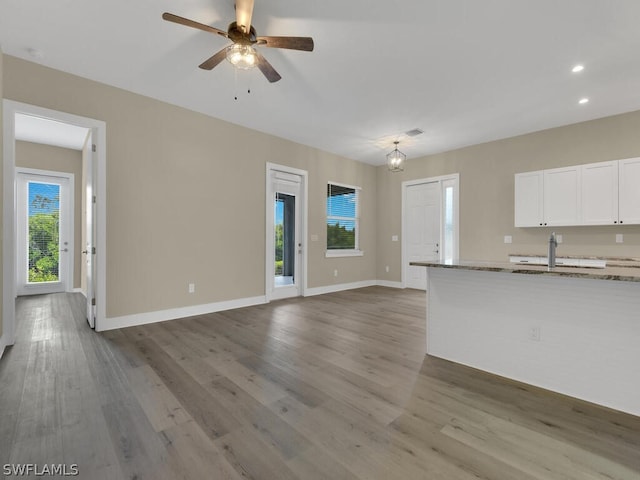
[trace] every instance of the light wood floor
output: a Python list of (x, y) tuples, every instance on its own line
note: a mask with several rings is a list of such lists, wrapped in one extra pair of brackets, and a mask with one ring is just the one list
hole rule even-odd
[(98, 334), (88, 328), (82, 312), (84, 298), (74, 293), (18, 299), (18, 341), (0, 362), (0, 466), (9, 463), (78, 463), (81, 479), (338, 479), (555, 480), (640, 479), (640, 419), (523, 385), (424, 355), (425, 335), (425, 293), (375, 287), (322, 296), (274, 302), (267, 305)]

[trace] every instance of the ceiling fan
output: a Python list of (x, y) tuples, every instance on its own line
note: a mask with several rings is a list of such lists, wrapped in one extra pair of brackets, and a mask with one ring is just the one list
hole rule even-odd
[(231, 63), (237, 68), (247, 69), (257, 66), (269, 82), (275, 82), (281, 79), (280, 75), (266, 59), (254, 47), (261, 46), (273, 48), (281, 48), (305, 51), (313, 51), (314, 43), (312, 37), (257, 36), (251, 22), (253, 12), (254, 0), (235, 0), (236, 21), (231, 23), (226, 31), (166, 12), (161, 16), (164, 20), (195, 28), (227, 38), (234, 43), (224, 48), (202, 63), (199, 67), (206, 70), (211, 70), (226, 58)]

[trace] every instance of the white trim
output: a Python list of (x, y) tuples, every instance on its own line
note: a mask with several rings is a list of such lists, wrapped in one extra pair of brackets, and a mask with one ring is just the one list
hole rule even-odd
[(263, 304), (267, 303), (265, 296), (258, 296), (225, 301), (177, 308), (159, 311), (149, 312), (108, 318), (102, 322), (100, 331), (103, 331), (142, 325), (206, 314)]
[(347, 249), (343, 250), (339, 249), (334, 249), (330, 250), (325, 250), (325, 258), (342, 257), (346, 257), (363, 256), (365, 251), (361, 250), (357, 250)]
[(3, 335), (4, 336), (0, 336), (0, 360), (2, 357), (4, 352), (7, 345), (5, 342), (5, 336)]
[(402, 282), (389, 281), (385, 280), (377, 280), (376, 285), (379, 286), (391, 288), (403, 289), (405, 288)]
[[(407, 236), (406, 233), (405, 216), (406, 202), (405, 200), (407, 187), (417, 185), (429, 183), (439, 183), (441, 190), (441, 208), (440, 245), (442, 245), (442, 240), (444, 232), (443, 224), (444, 220), (444, 205), (442, 201), (443, 190), (442, 185), (444, 181), (450, 180), (454, 180), (454, 234), (455, 238), (454, 261), (459, 259), (459, 231), (460, 227), (459, 214), (459, 173), (446, 175), (405, 181), (401, 183), (401, 221), (402, 225), (401, 230), (402, 234), (401, 253), (401, 282), (404, 289), (406, 286), (406, 276), (407, 274), (405, 264), (406, 249), (405, 244)], [(444, 249), (440, 249), (441, 254)]]
[(15, 213), (15, 117), (17, 113), (49, 119), (83, 127), (95, 129), (98, 133), (91, 138), (97, 147), (97, 185), (94, 185), (97, 211), (97, 273), (95, 297), (97, 305), (96, 324), (106, 319), (106, 147), (106, 123), (102, 121), (5, 99), (3, 99), (3, 228), (3, 333), (7, 345), (12, 345), (15, 341), (15, 302), (16, 292), (15, 269), (15, 244), (16, 240)]
[(74, 293), (81, 293), (86, 299), (86, 293), (81, 289), (83, 288), (75, 287), (70, 290), (69, 291), (69, 292)]
[(331, 293), (348, 290), (374, 286), (378, 284), (376, 280), (366, 280), (357, 282), (340, 284), (330, 285), (319, 287), (310, 288), (306, 290), (305, 296), (313, 296)]
[(274, 298), (274, 263), (272, 262), (274, 249), (274, 211), (272, 197), (271, 172), (278, 172), (300, 176), (302, 180), (301, 190), (302, 212), (301, 240), (302, 246), (302, 267), (303, 273), (300, 288), (300, 295), (304, 297), (307, 289), (308, 279), (308, 208), (308, 171), (269, 162), (266, 163), (265, 186), (266, 186), (265, 193), (265, 298), (267, 303)]
[(341, 187), (354, 189), (357, 190), (361, 191), (362, 189), (362, 187), (358, 186), (341, 183), (342, 182), (327, 181), (327, 184), (329, 184)]
[[(361, 187), (330, 181), (326, 183), (328, 187), (332, 185), (345, 188), (354, 189), (356, 196), (356, 200), (355, 217), (345, 217), (334, 215), (325, 215), (325, 230), (328, 226), (328, 220), (337, 220), (354, 221), (355, 237), (355, 249), (345, 251), (350, 253), (336, 254), (329, 253), (335, 250), (325, 249), (325, 258), (337, 257), (358, 256), (364, 255), (360, 250), (360, 224), (361, 202), (361, 197), (362, 187)], [(325, 212), (328, 206), (328, 196), (325, 201)]]

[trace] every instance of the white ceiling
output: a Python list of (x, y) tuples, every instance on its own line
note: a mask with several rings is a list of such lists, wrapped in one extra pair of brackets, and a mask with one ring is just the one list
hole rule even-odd
[[(224, 38), (161, 20), (164, 10), (225, 30), (234, 17), (233, 0), (56, 0), (3, 0), (0, 4), (0, 43), (5, 53), (175, 104), (244, 126), (369, 163), (381, 164), (396, 138), (409, 158), (558, 126), (640, 109), (640, 1), (636, 0), (389, 0), (324, 0), (320, 2), (285, 0), (255, 0), (253, 24), (259, 35), (313, 36), (314, 53), (262, 48), (262, 53), (284, 79), (270, 85), (257, 70), (238, 73), (236, 82), (233, 69), (226, 61), (208, 73), (196, 66), (227, 44)], [(425, 130), (423, 135), (409, 139), (401, 133), (414, 128)], [(573, 74), (570, 69), (579, 62), (585, 65), (583, 73)], [(30, 55), (29, 48), (41, 51), (41, 59)], [(591, 100), (583, 106), (577, 103), (583, 96)]]
[(89, 129), (48, 119), (21, 114), (16, 114), (15, 119), (15, 139), (30, 142), (50, 145), (77, 150), (82, 150), (88, 134)]

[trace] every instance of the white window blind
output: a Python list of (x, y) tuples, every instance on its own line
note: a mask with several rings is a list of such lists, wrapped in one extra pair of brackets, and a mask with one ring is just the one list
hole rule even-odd
[(359, 188), (332, 183), (329, 183), (327, 187), (327, 250), (359, 250)]

